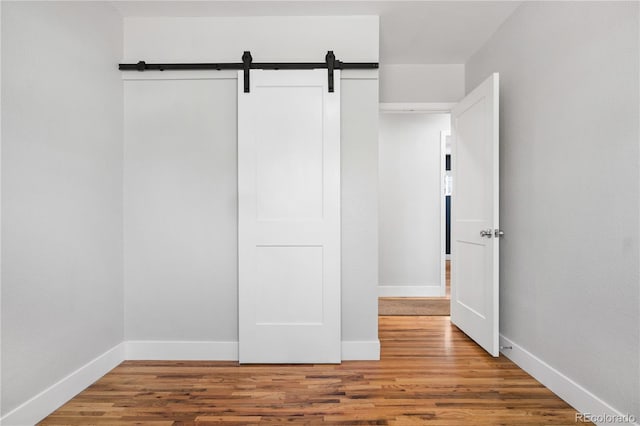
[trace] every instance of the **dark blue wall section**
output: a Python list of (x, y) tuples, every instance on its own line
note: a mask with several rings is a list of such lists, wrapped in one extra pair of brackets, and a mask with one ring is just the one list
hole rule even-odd
[[(450, 241), (451, 239), (451, 196), (445, 196), (446, 210), (445, 214), (446, 216), (446, 255), (451, 253), (450, 249), (451, 245)], [(447, 171), (451, 171), (451, 155), (445, 155), (445, 167)]]

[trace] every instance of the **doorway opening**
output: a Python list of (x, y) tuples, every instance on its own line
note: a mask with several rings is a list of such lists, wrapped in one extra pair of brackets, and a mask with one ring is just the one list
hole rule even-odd
[(441, 151), (444, 163), (442, 170), (442, 196), (444, 211), (444, 219), (440, 220), (444, 230), (444, 249), (445, 297), (450, 300), (451, 290), (451, 264), (452, 260), (451, 253), (451, 229), (452, 207), (451, 203), (453, 186), (452, 161), (451, 131), (441, 131)]
[(451, 204), (451, 104), (381, 104), (379, 150), (379, 236), (380, 240), (379, 257), (379, 315), (450, 315), (450, 282), (451, 260), (447, 258), (451, 244), (450, 224)]

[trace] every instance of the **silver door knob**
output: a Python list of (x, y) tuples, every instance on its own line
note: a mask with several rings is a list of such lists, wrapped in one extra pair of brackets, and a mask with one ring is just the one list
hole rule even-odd
[(495, 229), (495, 233), (494, 234), (495, 238), (499, 238), (504, 236), (504, 231), (503, 231), (499, 229)]
[(485, 230), (481, 230), (480, 232), (480, 236), (483, 237), (491, 238), (493, 235), (493, 230), (491, 229), (487, 229)]

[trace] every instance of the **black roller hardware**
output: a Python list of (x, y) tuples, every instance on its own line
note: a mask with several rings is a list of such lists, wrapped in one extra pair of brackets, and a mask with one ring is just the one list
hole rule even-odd
[(258, 63), (253, 63), (251, 51), (245, 51), (242, 56), (242, 62), (234, 63), (148, 63), (141, 61), (131, 64), (119, 64), (119, 70), (124, 71), (137, 71), (141, 72), (155, 70), (159, 71), (170, 70), (243, 70), (244, 74), (244, 93), (250, 93), (250, 69), (278, 70), (297, 70), (328, 69), (328, 92), (334, 93), (334, 70), (338, 69), (342, 70), (347, 69), (378, 69), (380, 65), (376, 62), (343, 62), (335, 59), (334, 51), (328, 51), (325, 57), (325, 62), (309, 63), (310, 62)]

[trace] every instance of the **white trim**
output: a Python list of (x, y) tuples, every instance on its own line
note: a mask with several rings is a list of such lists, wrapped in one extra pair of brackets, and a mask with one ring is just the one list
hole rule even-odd
[[(161, 360), (174, 361), (199, 360), (222, 361), (238, 361), (238, 342), (232, 341), (225, 342), (215, 341), (126, 341), (125, 346), (126, 360)], [(380, 344), (378, 340), (370, 341), (341, 341), (342, 360), (380, 360)]]
[(378, 293), (379, 297), (441, 297), (445, 296), (445, 287), (443, 287), (439, 284), (423, 285), (403, 285), (383, 284), (378, 286)]
[(367, 70), (349, 69), (347, 70), (341, 70), (341, 80), (379, 80), (378, 69), (371, 70)]
[[(0, 425), (2, 422), (2, 385), (2, 352), (0, 349)], [(0, 165), (2, 162), (2, 132), (2, 115), (1, 106), (2, 102), (0, 102)], [(2, 267), (0, 261), (0, 308), (2, 305)], [(0, 57), (0, 99), (3, 99), (2, 94), (2, 84), (1, 86), (2, 78), (2, 67), (1, 54)], [(2, 248), (2, 244), (1, 231), (0, 233), (0, 258), (1, 260)], [(2, 21), (2, 1), (0, 1), (0, 24)], [(0, 331), (2, 328), (1, 319), (2, 315), (0, 315)], [(0, 46), (2, 45), (1, 38), (1, 30), (0, 33)], [(0, 212), (2, 211), (1, 202), (0, 203)], [(0, 223), (2, 223), (1, 214), (0, 215)], [(0, 178), (0, 188), (2, 187)], [(0, 176), (2, 175), (0, 167)], [(2, 199), (0, 192), (0, 200)], [(1, 338), (0, 340), (0, 348), (1, 346)]]
[(146, 71), (142, 72), (134, 71), (122, 71), (121, 76), (122, 80), (202, 80), (214, 80), (218, 79), (231, 80), (237, 80), (237, 71), (221, 70), (223, 71), (209, 70), (185, 70), (181, 71), (171, 70), (165, 71)]
[(342, 361), (348, 361), (353, 360), (357, 361), (366, 360), (380, 360), (380, 344), (379, 340), (373, 340), (369, 341), (341, 341), (341, 357)]
[[(580, 413), (588, 413), (596, 415), (625, 416), (619, 411), (562, 373), (519, 345), (502, 335), (500, 335), (500, 347), (507, 346), (513, 348), (501, 350), (500, 352), (573, 407)], [(627, 425), (631, 424), (635, 425), (639, 425), (637, 418), (635, 423), (622, 423)], [(619, 423), (599, 423), (610, 425)]]
[(454, 103), (379, 103), (380, 112), (385, 113), (450, 113), (452, 109), (456, 104)]
[[(114, 347), (40, 393), (5, 415), (0, 421), (5, 426), (19, 426), (37, 423), (126, 359), (171, 360), (205, 359), (220, 360), (237, 360), (237, 342), (191, 342), (159, 341), (127, 341)], [(509, 346), (513, 349), (500, 351), (508, 358), (580, 412), (598, 415), (624, 416), (624, 414), (511, 340), (501, 334), (500, 339), (500, 346)], [(341, 341), (342, 360), (380, 360), (380, 344), (378, 339), (369, 341)], [(633, 425), (639, 426), (637, 422)]]
[(238, 341), (125, 341), (126, 349), (126, 360), (199, 360), (222, 361), (238, 361)]
[(0, 421), (3, 426), (22, 426), (35, 424), (57, 409), (87, 387), (91, 385), (108, 372), (124, 361), (125, 357), (124, 343), (120, 343), (75, 371), (22, 404), (5, 415)]
[[(125, 341), (102, 354), (14, 409), (0, 419), (0, 423), (4, 426), (19, 426), (32, 425), (37, 423), (56, 410), (121, 363), (126, 360), (193, 360), (238, 361), (238, 342), (232, 341)], [(370, 341), (341, 341), (342, 360), (380, 360), (380, 344), (378, 340)]]
[[(146, 71), (142, 72), (134, 71), (121, 71), (121, 79), (125, 81), (142, 80), (238, 80), (238, 72), (234, 70), (168, 70), (166, 71)], [(341, 80), (378, 80), (378, 74), (377, 70), (344, 70), (341, 74)]]
[[(19, 426), (35, 424), (57, 409), (84, 389), (92, 384), (126, 359), (171, 360), (205, 359), (220, 360), (237, 360), (237, 342), (191, 342), (159, 341), (128, 341), (115, 346), (5, 415), (0, 421), (3, 426)], [(506, 337), (500, 335), (500, 346), (509, 346), (513, 349), (500, 351), (509, 359), (580, 412), (598, 415), (621, 416), (625, 415), (586, 389)], [(378, 339), (369, 341), (341, 341), (342, 361), (359, 360), (380, 360), (380, 343)], [(640, 426), (637, 421), (633, 425)], [(145, 357), (138, 358), (139, 354)]]
[[(157, 361), (161, 360), (176, 361), (194, 361), (198, 360), (217, 361), (238, 361), (238, 342), (207, 342), (195, 341), (191, 342), (138, 340), (125, 342), (125, 359), (130, 360), (144, 360)], [(380, 360), (380, 340), (367, 340), (365, 341), (341, 341), (342, 360), (351, 361)]]

